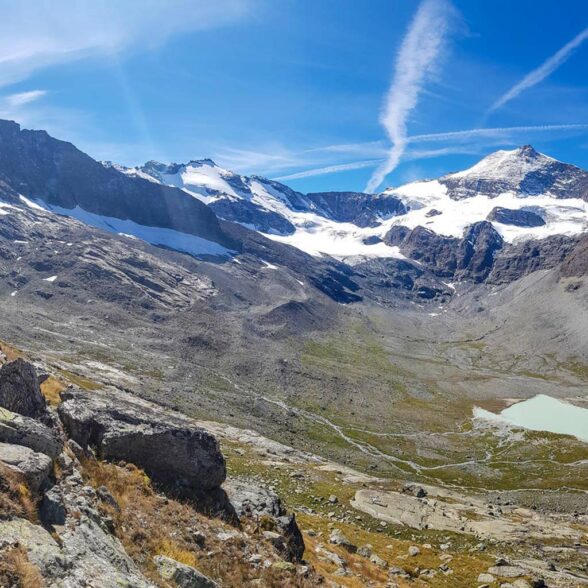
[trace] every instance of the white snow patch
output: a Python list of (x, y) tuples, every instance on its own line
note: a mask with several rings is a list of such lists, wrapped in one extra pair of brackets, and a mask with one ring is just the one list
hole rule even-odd
[[(539, 227), (520, 227), (493, 222), (495, 228), (507, 242), (523, 239), (539, 239), (558, 234), (574, 236), (588, 230), (588, 204), (581, 199), (557, 199), (548, 195), (530, 196), (524, 199), (512, 192), (505, 192), (494, 198), (483, 195), (479, 195), (461, 200), (454, 200), (449, 197), (445, 186), (435, 180), (409, 184), (389, 192), (398, 197), (411, 208), (407, 214), (393, 218), (382, 225), (387, 230), (394, 225), (402, 225), (412, 229), (418, 226), (423, 226), (438, 234), (455, 237), (461, 237), (466, 227), (476, 222), (484, 220), (495, 206), (510, 209), (519, 209), (532, 206), (540, 208), (547, 224)], [(435, 216), (426, 216), (433, 208), (441, 213)]]
[(264, 260), (261, 260), (264, 265), (265, 268), (268, 269), (276, 270), (279, 269), (278, 266), (275, 265), (268, 262)]
[(87, 211), (77, 206), (73, 209), (68, 209), (39, 202), (35, 203), (28, 201), (36, 207), (62, 215), (74, 218), (88, 225), (105, 230), (112, 233), (124, 233), (145, 241), (152, 244), (161, 246), (195, 255), (230, 256), (233, 252), (227, 248), (215, 242), (196, 236), (170, 229), (158, 227), (151, 227), (138, 224), (133, 221), (98, 215)]
[(56, 275), (49, 277), (44, 279), (44, 281), (46, 281), (52, 283), (56, 280), (58, 276)]

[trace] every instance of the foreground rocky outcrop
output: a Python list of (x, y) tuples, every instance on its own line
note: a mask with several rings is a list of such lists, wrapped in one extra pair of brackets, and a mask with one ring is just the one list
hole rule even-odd
[(219, 487), (226, 478), (225, 462), (215, 438), (186, 419), (144, 402), (137, 400), (126, 394), (118, 393), (114, 402), (112, 395), (98, 391), (88, 392), (72, 388), (62, 393), (63, 402), (58, 411), (68, 436), (84, 448), (88, 446), (94, 448), (100, 457), (109, 460), (122, 460), (134, 463), (146, 471), (153, 480), (176, 489), (198, 494)]
[[(222, 585), (193, 566), (172, 559), (173, 552), (186, 553), (174, 545), (192, 545), (194, 549), (212, 548), (211, 542), (232, 542), (225, 556), (222, 550), (212, 551), (221, 560), (213, 569), (230, 569), (230, 565), (245, 565), (242, 578), (268, 573), (268, 586), (283, 585), (280, 574), (291, 573), (289, 562), (301, 562), (305, 545), (294, 516), (286, 512), (276, 494), (252, 484), (229, 483), (231, 503), (221, 485), (226, 479), (225, 461), (215, 437), (185, 417), (115, 390), (87, 392), (73, 387), (65, 389), (56, 415), (44, 400), (34, 367), (22, 359), (4, 365), (0, 372), (0, 564), (0, 585), (29, 588), (22, 571), (46, 588), (114, 587), (143, 588), (166, 586), (213, 588)], [(200, 504), (214, 504), (233, 513), (233, 531), (220, 518), (205, 524), (206, 534), (185, 526), (187, 521), (208, 520), (196, 510)], [(265, 516), (272, 531), (261, 532), (252, 512)], [(152, 489), (144, 470), (163, 491), (173, 490), (173, 494), (160, 496)], [(173, 500), (177, 490), (191, 501), (186, 504)], [(255, 550), (266, 555), (243, 563)], [(122, 465), (105, 466), (101, 459), (110, 460)], [(188, 538), (177, 544), (176, 534)], [(112, 484), (113, 494), (101, 481)], [(285, 566), (272, 566), (276, 559)], [(297, 585), (308, 585), (303, 577)]]
[(287, 513), (278, 495), (274, 492), (260, 486), (249, 480), (230, 480), (225, 485), (225, 489), (235, 510), (240, 517), (246, 517), (252, 519), (266, 527), (266, 536), (287, 561), (301, 561), (305, 550), (304, 540), (296, 521), (295, 515)]

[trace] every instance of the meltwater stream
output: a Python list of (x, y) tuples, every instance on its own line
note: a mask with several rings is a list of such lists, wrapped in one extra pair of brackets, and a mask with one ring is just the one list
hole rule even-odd
[(496, 414), (480, 408), (474, 408), (474, 417), (537, 431), (544, 431), (574, 436), (583, 441), (588, 442), (588, 410), (562, 401), (549, 396), (541, 394), (515, 404)]

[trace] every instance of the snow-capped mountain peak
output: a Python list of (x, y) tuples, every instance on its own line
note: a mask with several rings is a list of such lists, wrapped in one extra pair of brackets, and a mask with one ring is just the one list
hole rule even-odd
[(470, 225), (483, 221), (491, 223), (505, 241), (544, 237), (556, 234), (572, 235), (588, 230), (588, 173), (578, 167), (560, 162), (535, 150), (530, 144), (515, 149), (495, 151), (466, 170), (448, 174), (436, 180), (418, 181), (374, 195), (351, 192), (331, 192), (316, 194), (302, 194), (278, 182), (258, 176), (245, 176), (223, 168), (210, 159), (198, 159), (182, 164), (151, 161), (138, 168), (115, 168), (129, 175), (136, 175), (164, 184), (180, 188), (208, 205), (220, 218), (239, 223), (313, 254), (327, 254), (340, 257), (356, 255), (392, 256), (398, 253), (382, 241), (393, 226), (403, 226), (410, 230), (420, 226), (444, 236), (461, 237)]
[(544, 168), (556, 160), (538, 152), (530, 144), (513, 150), (501, 150), (493, 153), (484, 158), (473, 166), (465, 170), (447, 175), (443, 179), (478, 178), (504, 180), (508, 179), (521, 181), (527, 174)]

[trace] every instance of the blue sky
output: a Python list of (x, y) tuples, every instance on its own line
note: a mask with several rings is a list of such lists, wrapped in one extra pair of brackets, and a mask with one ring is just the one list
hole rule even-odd
[(378, 189), (467, 167), (491, 151), (530, 143), (549, 155), (588, 168), (588, 3), (581, 0), (423, 0), (214, 0), (42, 1), (0, 0), (0, 117), (15, 119), (27, 128), (45, 128), (54, 136), (69, 140), (94, 157), (136, 166), (150, 159), (181, 162), (206, 157), (239, 172), (277, 178), (301, 191)]

